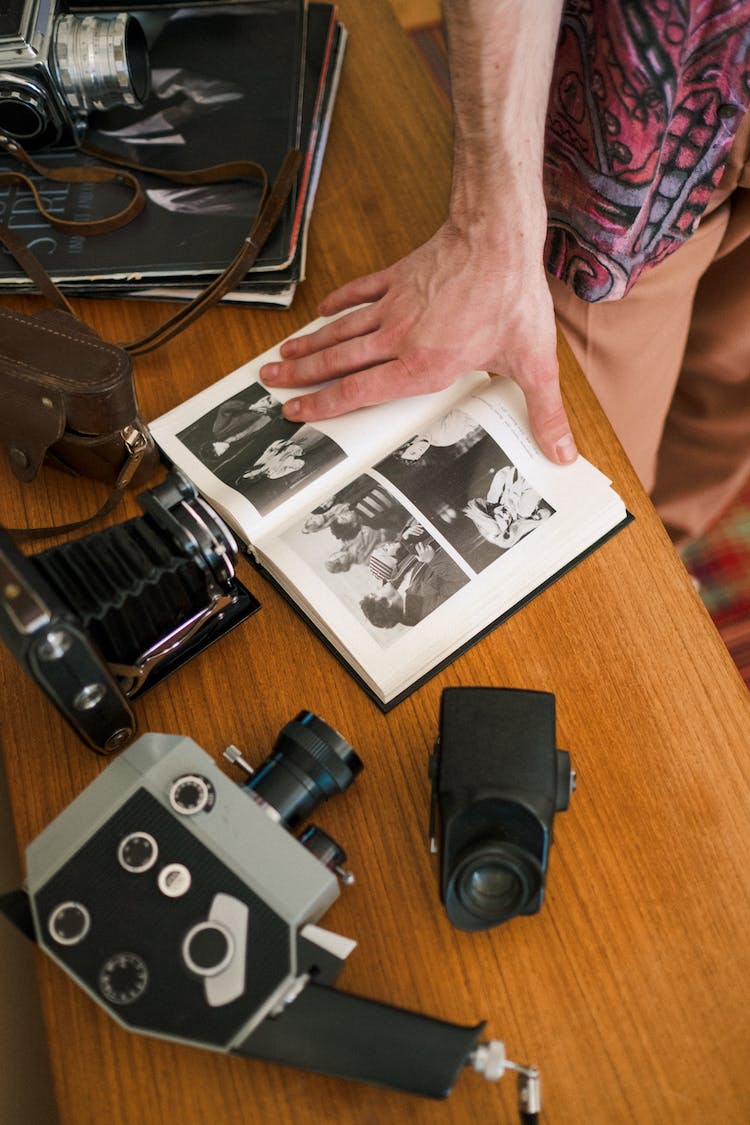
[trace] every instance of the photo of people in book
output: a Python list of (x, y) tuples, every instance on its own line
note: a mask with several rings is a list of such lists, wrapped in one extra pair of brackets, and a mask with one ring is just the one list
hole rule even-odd
[(299, 523), (287, 530), (283, 538), (287, 544), (319, 574), (345, 607), (385, 647), (423, 620), (470, 579), (422, 524), (375, 478), (365, 474), (359, 477), (317, 506)]
[(223, 402), (178, 433), (179, 439), (215, 476), (247, 498), (262, 516), (345, 457), (343, 451), (333, 440), (311, 425), (288, 422), (281, 414), (281, 403), (256, 383)]
[(445, 537), (474, 571), (480, 572), (552, 514), (555, 510), (524, 478), (499, 446), (484, 429), (460, 409), (455, 409), (411, 438), (375, 467), (403, 493)]

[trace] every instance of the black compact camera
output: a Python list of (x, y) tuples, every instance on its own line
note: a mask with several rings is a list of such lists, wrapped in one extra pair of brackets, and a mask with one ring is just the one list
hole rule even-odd
[(136, 727), (131, 702), (260, 607), (258, 602), (238, 580), (233, 567), (239, 550), (233, 535), (219, 515), (199, 497), (189, 480), (175, 471), (156, 487), (138, 496), (144, 515), (26, 557), (5, 530), (0, 527), (0, 637), (78, 733), (93, 749), (105, 754), (119, 749), (133, 737)]
[(0, 9), (0, 134), (28, 149), (75, 147), (80, 142), (92, 110), (106, 109), (121, 105), (141, 105), (150, 88), (150, 70), (145, 35), (139, 21), (127, 13), (73, 15), (60, 0), (5, 0)]
[[(556, 748), (555, 699), (551, 693), (480, 687), (446, 689), (442, 694), (439, 738), (429, 763), (432, 786), (431, 836), (433, 849), (440, 852), (440, 894), (451, 922), (465, 931), (486, 930), (517, 915), (537, 913), (542, 904), (555, 813), (566, 809), (576, 781), (568, 753)], [(438, 817), (440, 824), (439, 845), (435, 831)]]
[(538, 1073), (507, 1060), (501, 1041), (479, 1042), (484, 1023), (464, 1027), (337, 989), (335, 983), (356, 943), (317, 924), (352, 877), (342, 866), (346, 853), (314, 824), (294, 833), (321, 801), (347, 790), (363, 767), (357, 754), (341, 735), (311, 711), (303, 711), (284, 727), (270, 756), (255, 770), (234, 746), (224, 753), (251, 777), (239, 786), (189, 737), (147, 733), (132, 743), (27, 847), (25, 888), (0, 896), (0, 909), (121, 1025), (135, 1032), (432, 1097), (446, 1097), (464, 1066), (497, 1080), (508, 1067), (518, 1073), (519, 1103), (526, 1110), (538, 1101)]

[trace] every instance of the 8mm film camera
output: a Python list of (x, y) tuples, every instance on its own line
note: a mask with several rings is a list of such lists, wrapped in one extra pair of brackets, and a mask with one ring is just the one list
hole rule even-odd
[[(566, 810), (576, 781), (568, 753), (556, 747), (555, 698), (551, 693), (504, 688), (475, 687), (444, 689), (441, 704), (440, 735), (431, 758), (432, 798), (430, 832), (433, 850), (440, 852), (440, 892), (448, 917), (455, 926), (466, 931), (483, 931), (521, 914), (535, 914), (542, 905), (555, 812)], [(441, 842), (437, 845), (438, 822)]]
[(537, 1105), (536, 1072), (507, 1061), (500, 1042), (478, 1043), (483, 1024), (463, 1027), (335, 989), (334, 983), (355, 943), (316, 924), (338, 896), (340, 882), (351, 883), (344, 851), (316, 825), (294, 834), (321, 800), (347, 790), (363, 767), (358, 755), (340, 734), (308, 710), (284, 726), (271, 756), (255, 771), (233, 746), (224, 755), (251, 775), (240, 787), (190, 738), (163, 734), (144, 734), (111, 763), (28, 847), (26, 889), (0, 897), (0, 908), (118, 1022), (132, 1031), (436, 1098), (446, 1096), (465, 1065), (496, 1079), (509, 1067), (519, 1072), (519, 1098), (526, 1112)]
[(74, 15), (58, 0), (6, 0), (0, 7), (0, 133), (29, 149), (74, 147), (81, 141), (91, 111), (123, 105), (140, 105), (149, 93), (150, 71), (145, 36), (138, 21), (126, 11), (102, 15)]

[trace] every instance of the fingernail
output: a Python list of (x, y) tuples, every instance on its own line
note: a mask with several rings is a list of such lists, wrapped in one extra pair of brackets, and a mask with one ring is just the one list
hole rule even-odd
[(569, 464), (576, 460), (578, 453), (572, 434), (567, 434), (555, 444), (555, 452), (558, 462), (565, 464)]
[(260, 377), (267, 382), (273, 382), (278, 378), (280, 370), (280, 365), (277, 363), (271, 363), (263, 366), (260, 371)]
[(295, 399), (293, 399), (284, 404), (283, 409), (283, 413), (286, 418), (291, 419), (296, 417), (299, 415), (301, 408), (299, 402)]

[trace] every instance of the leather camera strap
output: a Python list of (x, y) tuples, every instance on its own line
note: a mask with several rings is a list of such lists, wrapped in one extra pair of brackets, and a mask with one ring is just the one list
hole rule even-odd
[[(287, 153), (274, 183), (270, 190), (266, 170), (252, 161), (233, 161), (184, 172), (161, 169), (126, 161), (93, 146), (83, 144), (80, 148), (88, 154), (122, 167), (123, 171), (98, 165), (87, 168), (50, 168), (37, 163), (15, 142), (0, 133), (0, 147), (30, 166), (38, 174), (59, 182), (117, 182), (130, 184), (136, 194), (130, 204), (119, 212), (104, 219), (89, 221), (62, 220), (50, 214), (44, 207), (34, 182), (22, 173), (10, 171), (0, 172), (0, 182), (21, 182), (30, 188), (41, 213), (54, 228), (70, 234), (104, 233), (117, 229), (133, 219), (143, 209), (145, 197), (140, 183), (130, 168), (178, 183), (195, 185), (245, 179), (259, 179), (262, 185), (261, 198), (253, 225), (234, 257), (221, 273), (176, 313), (141, 339), (119, 345), (132, 355), (138, 355), (154, 349), (175, 336), (236, 286), (252, 266), (279, 218), (285, 202), (292, 188), (301, 160), (301, 153), (296, 148)], [(51, 304), (75, 315), (67, 299), (35, 256), (13, 232), (0, 222), (0, 240)]]
[[(260, 179), (262, 186), (261, 199), (253, 224), (234, 257), (221, 273), (176, 313), (139, 340), (119, 345), (132, 356), (143, 354), (165, 343), (187, 327), (237, 285), (248, 272), (277, 222), (294, 183), (301, 159), (299, 150), (290, 150), (285, 157), (278, 175), (270, 189), (267, 175), (262, 166), (249, 161), (234, 161), (186, 172), (176, 172), (125, 162), (92, 146), (81, 146), (88, 154), (125, 167), (124, 172), (105, 167), (51, 169), (38, 164), (16, 144), (0, 133), (0, 146), (27, 164), (38, 174), (56, 181), (87, 183), (117, 182), (133, 188), (134, 196), (129, 205), (114, 215), (91, 222), (66, 221), (50, 215), (44, 207), (33, 180), (22, 173), (0, 171), (0, 183), (20, 182), (29, 187), (42, 214), (57, 229), (67, 233), (87, 234), (108, 232), (123, 226), (143, 210), (145, 199), (139, 180), (128, 169), (132, 168), (179, 183), (202, 184), (249, 178)], [(123, 434), (128, 456), (109, 495), (100, 509), (89, 518), (62, 526), (28, 529), (7, 529), (19, 542), (61, 534), (81, 528), (110, 512), (120, 500), (144, 453), (136, 434), (132, 446)], [(0, 241), (52, 306), (77, 316), (66, 297), (25, 243), (6, 226), (0, 222)]]
[(125, 428), (121, 433), (127, 457), (104, 503), (91, 515), (82, 519), (61, 525), (32, 528), (6, 528), (5, 530), (19, 543), (60, 536), (83, 528), (105, 516), (119, 504), (139, 466), (147, 447), (147, 439), (144, 432), (135, 425)]

